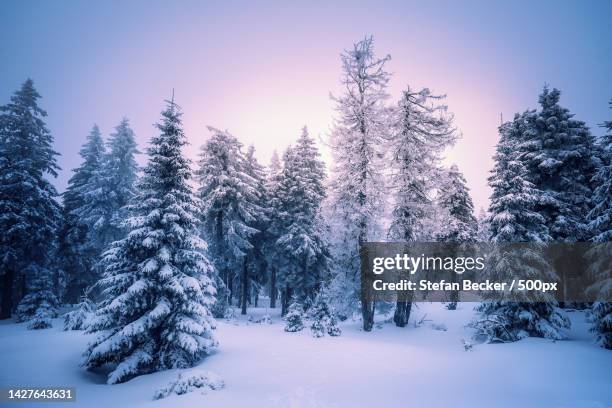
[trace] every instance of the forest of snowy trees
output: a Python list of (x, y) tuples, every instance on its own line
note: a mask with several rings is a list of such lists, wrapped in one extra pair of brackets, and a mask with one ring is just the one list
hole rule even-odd
[[(328, 168), (306, 126), (296, 134), (290, 147), (266, 166), (257, 161), (254, 146), (246, 147), (230, 132), (209, 127), (197, 161), (191, 164), (182, 151), (188, 140), (182, 129), (181, 110), (173, 96), (165, 105), (148, 147), (139, 150), (128, 119), (124, 117), (106, 139), (94, 124), (80, 150), (81, 164), (73, 171), (66, 190), (60, 195), (50, 181), (60, 171), (50, 132), (33, 81), (28, 79), (0, 109), (0, 318), (26, 322), (29, 329), (49, 328), (64, 304), (74, 306), (65, 317), (66, 329), (83, 329), (96, 335), (83, 354), (83, 366), (90, 368), (112, 364), (107, 383), (121, 383), (137, 375), (165, 369), (191, 367), (216, 348), (215, 320), (232, 314), (237, 307), (244, 316), (265, 297), (271, 308), (281, 308), (288, 333), (304, 329), (303, 316), (311, 318), (313, 336), (341, 335), (337, 322), (359, 314), (365, 331), (372, 331), (377, 311), (394, 308), (393, 320), (398, 327), (406, 327), (413, 305), (408, 301), (386, 304), (363, 297), (360, 287), (360, 245), (374, 241), (478, 243), (610, 242), (612, 238), (612, 120), (604, 123), (601, 137), (560, 104), (561, 91), (545, 86), (538, 98), (539, 108), (519, 113), (501, 126), (489, 184), (493, 191), (489, 208), (476, 216), (466, 180), (457, 166), (444, 167), (444, 150), (456, 142), (460, 134), (441, 94), (407, 86), (397, 102), (388, 94), (390, 56), (376, 57), (373, 40), (369, 36), (341, 54), (342, 94), (332, 96), (337, 110), (328, 142), (334, 157)], [(528, 336), (562, 339), (569, 322), (562, 307), (551, 297), (543, 297), (538, 303), (490, 301), (479, 304), (474, 327), (490, 341), (515, 341)], [(560, 272), (535, 250), (523, 253), (495, 252), (498, 268), (488, 272), (528, 277), (534, 267), (554, 280)], [(597, 302), (589, 306), (593, 334), (601, 346), (612, 350), (612, 303)], [(589, 273), (608, 277), (610, 265), (592, 264)], [(590, 290), (612, 292), (611, 279)], [(144, 169), (136, 164), (139, 153), (148, 156)], [(446, 306), (452, 310), (460, 300), (457, 293)]]

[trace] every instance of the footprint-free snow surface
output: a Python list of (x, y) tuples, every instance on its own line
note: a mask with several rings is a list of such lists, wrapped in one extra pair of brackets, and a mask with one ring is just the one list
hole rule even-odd
[(371, 333), (362, 332), (358, 321), (342, 322), (342, 337), (313, 338), (308, 328), (298, 333), (285, 333), (277, 310), (249, 309), (253, 321), (270, 312), (273, 324), (250, 322), (244, 316), (232, 322), (219, 321), (217, 333), (220, 349), (192, 370), (211, 372), (223, 379), (225, 387), (217, 390), (199, 391), (153, 400), (155, 391), (166, 386), (187, 370), (173, 370), (138, 377), (120, 385), (106, 385), (104, 374), (89, 372), (79, 366), (81, 354), (90, 336), (80, 331), (63, 332), (61, 319), (56, 320), (51, 330), (27, 331), (25, 325), (7, 321), (0, 323), (0, 386), (61, 386), (76, 387), (76, 403), (19, 404), (11, 403), (5, 406), (86, 407), (179, 407), (251, 408), (264, 407), (369, 407), (521, 407), (599, 408), (612, 407), (612, 352), (594, 345), (583, 312), (568, 312), (573, 325), (565, 342), (531, 338), (511, 344), (476, 344), (469, 350), (471, 330), (465, 326), (473, 317), (472, 304), (461, 304), (457, 311), (446, 310), (440, 303), (421, 304), (414, 310), (408, 328), (397, 328), (391, 323), (383, 323), (385, 316), (378, 316), (379, 323)]

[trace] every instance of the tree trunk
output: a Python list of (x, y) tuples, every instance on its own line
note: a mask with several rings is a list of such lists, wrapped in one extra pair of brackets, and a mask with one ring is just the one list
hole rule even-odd
[(276, 286), (276, 269), (273, 265), (271, 270), (270, 287), (270, 308), (276, 308), (277, 289)]
[(234, 293), (234, 285), (233, 278), (228, 269), (227, 274), (227, 283), (229, 294), (229, 305), (231, 306), (233, 305)]
[(25, 297), (28, 292), (28, 288), (27, 277), (26, 273), (22, 273), (21, 278), (21, 290), (16, 300), (16, 303), (19, 304), (24, 297)]
[[(362, 315), (363, 327), (364, 331), (368, 332), (372, 330), (374, 322), (374, 303), (371, 298), (369, 291), (362, 287), (360, 291), (360, 296)], [(360, 253), (365, 250), (362, 243), (365, 243), (365, 227), (366, 226), (362, 225), (361, 231), (359, 238), (359, 249)]]
[(12, 313), (13, 297), (13, 287), (14, 273), (11, 269), (7, 269), (2, 277), (2, 300), (0, 306), (0, 319), (6, 319), (10, 318)]
[(242, 282), (242, 297), (241, 301), (242, 307), (241, 314), (246, 316), (247, 312), (248, 292), (248, 260), (246, 256), (244, 259), (243, 267)]
[[(450, 293), (450, 301), (446, 308), (449, 310), (456, 310), (458, 301), (459, 301), (459, 291), (453, 289)], [(451, 283), (457, 283), (457, 276), (455, 273), (451, 273), (451, 280), (450, 278)]]
[(368, 300), (364, 300), (362, 296), (362, 311), (363, 327), (364, 331), (368, 332), (372, 330), (374, 322), (374, 302)]
[(292, 288), (286, 288), (282, 291), (281, 300), (281, 316), (285, 316), (288, 310), (290, 303), (293, 291)]
[(411, 301), (399, 301), (396, 303), (396, 307), (393, 319), (396, 326), (399, 327), (405, 327), (408, 323), (410, 315), (412, 303)]

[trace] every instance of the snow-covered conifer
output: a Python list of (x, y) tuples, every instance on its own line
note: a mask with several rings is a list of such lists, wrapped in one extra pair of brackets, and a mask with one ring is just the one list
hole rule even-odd
[(437, 236), (437, 240), (441, 242), (469, 243), (475, 241), (477, 230), (477, 221), (473, 214), (474, 208), (465, 179), (456, 165), (452, 165), (443, 179), (438, 191), (437, 202), (447, 216), (447, 219)]
[[(520, 141), (520, 136), (529, 124), (525, 122), (530, 112), (521, 115), (516, 115), (513, 121), (500, 126), (500, 138), (494, 158), (495, 166), (489, 179), (493, 192), (489, 209), (492, 240), (495, 246), (488, 260), (489, 267), (485, 272), (486, 277), (494, 281), (501, 281), (511, 277), (518, 279), (544, 279), (551, 282), (558, 279), (551, 265), (544, 259), (540, 245), (550, 240), (544, 216), (534, 211), (539, 199), (538, 192), (527, 179), (527, 172), (521, 160), (517, 145)], [(532, 336), (559, 339), (564, 337), (563, 329), (569, 328), (569, 321), (557, 307), (557, 303), (551, 293), (531, 292), (515, 292), (513, 296), (521, 296), (525, 300), (517, 301), (503, 301), (500, 293), (489, 294), (477, 308), (479, 315), (474, 324), (477, 330), (477, 336), (485, 337), (489, 341), (515, 341), (528, 336)], [(517, 243), (530, 243), (522, 247), (505, 245)]]
[[(591, 330), (595, 335), (597, 343), (607, 349), (612, 349), (612, 302), (599, 301), (594, 302), (589, 313), (589, 321), (592, 323)], [(610, 286), (609, 282), (607, 286)]]
[(164, 369), (191, 367), (217, 347), (213, 334), (215, 324), (210, 312), (214, 299), (213, 267), (204, 254), (206, 243), (198, 236), (198, 200), (193, 196), (189, 184), (191, 177), (190, 163), (180, 151), (187, 142), (182, 130), (180, 109), (173, 101), (167, 101), (167, 106), (157, 127), (160, 133), (152, 138), (148, 151), (149, 161), (138, 184), (137, 194), (128, 209), (132, 215), (126, 220), (127, 236), (114, 244), (104, 255), (105, 272), (98, 284), (102, 289), (104, 299), (98, 306), (95, 316), (87, 331), (96, 335), (84, 354), (84, 365), (89, 368), (109, 364), (113, 366), (107, 380), (110, 384), (123, 382), (134, 376)]
[(240, 276), (241, 298), (242, 314), (246, 314), (247, 309), (247, 305), (253, 297), (256, 307), (261, 286), (265, 283), (266, 279), (267, 266), (266, 259), (263, 253), (265, 247), (264, 232), (268, 227), (269, 222), (268, 218), (269, 212), (267, 203), (269, 199), (266, 188), (266, 170), (258, 161), (255, 156), (255, 148), (251, 144), (247, 149), (245, 156), (245, 172), (253, 187), (255, 208), (254, 219), (251, 226), (259, 231), (253, 236), (252, 243), (252, 248)]
[(230, 292), (230, 300), (236, 293), (241, 274), (248, 265), (248, 256), (254, 248), (253, 242), (259, 231), (255, 226), (264, 210), (259, 206), (260, 197), (255, 180), (248, 173), (246, 159), (240, 142), (228, 132), (209, 127), (212, 137), (201, 147), (200, 158), (198, 163), (197, 180), (200, 186), (198, 193), (203, 202), (203, 211), (204, 225), (203, 234), (209, 245), (209, 249), (217, 271)]
[[(612, 121), (606, 121), (603, 125), (607, 130), (606, 134), (602, 136), (599, 142), (602, 157), (602, 161), (592, 180), (594, 187), (593, 200), (593, 207), (589, 214), (589, 227), (591, 231), (592, 241), (599, 242), (612, 242)], [(612, 108), (612, 102), (610, 104)]]
[(51, 289), (53, 286), (53, 277), (51, 271), (45, 268), (32, 264), (26, 273), (31, 276), (27, 293), (20, 302), (17, 308), (17, 322), (27, 322), (27, 329), (44, 329), (52, 326), (51, 319), (56, 318), (58, 314), (59, 301)]
[(388, 95), (386, 89), (390, 75), (384, 67), (390, 56), (379, 59), (374, 56), (373, 38), (369, 37), (355, 44), (353, 48), (342, 53), (343, 78), (342, 83), (345, 90), (341, 96), (334, 98), (338, 115), (335, 121), (330, 142), (334, 159), (333, 175), (331, 183), (332, 197), (332, 207), (337, 225), (335, 225), (338, 237), (335, 241), (336, 277), (346, 281), (342, 286), (345, 295), (360, 299), (364, 330), (369, 331), (373, 328), (374, 306), (372, 301), (360, 295), (359, 250), (361, 245), (374, 237), (379, 231), (379, 216), (384, 207), (384, 173), (380, 158), (383, 138), (388, 132), (387, 112), (384, 103)]
[(539, 195), (535, 210), (545, 218), (549, 233), (553, 241), (571, 242), (588, 240), (589, 234), (587, 215), (592, 205), (591, 199), (593, 191), (591, 181), (596, 168), (595, 140), (584, 122), (574, 119), (569, 110), (559, 105), (560, 93), (558, 89), (549, 89), (546, 85), (539, 97), (540, 110), (524, 114), (526, 126), (521, 136), (522, 142), (518, 147), (524, 154), (521, 159), (525, 165), (528, 179), (534, 186)]
[(91, 320), (95, 316), (96, 305), (86, 296), (84, 296), (75, 309), (69, 312), (64, 315), (64, 331), (73, 330), (86, 330), (88, 327)]
[(0, 232), (0, 275), (2, 279), (2, 288), (0, 310), (0, 318), (10, 318), (15, 302), (20, 300), (16, 285), (17, 280), (26, 281), (31, 297), (39, 296), (33, 291), (44, 291), (44, 298), (50, 298), (52, 294), (54, 278), (48, 268), (51, 254), (55, 249), (55, 238), (61, 217), (60, 208), (56, 200), (57, 192), (47, 177), (55, 177), (59, 168), (56, 161), (57, 154), (52, 146), (54, 140), (44, 122), (46, 112), (38, 106), (39, 94), (34, 87), (32, 80), (28, 79), (11, 98), (9, 103), (0, 107)]
[(328, 250), (322, 231), (321, 205), (326, 193), (323, 184), (326, 176), (324, 167), (314, 141), (308, 134), (306, 127), (304, 127), (296, 145), (285, 152), (283, 159), (284, 164), (273, 193), (274, 199), (272, 205), (274, 211), (275, 227), (278, 237), (276, 244), (279, 255), (276, 262), (279, 267), (278, 280), (284, 294), (283, 311), (286, 311), (288, 294), (297, 296), (300, 301), (312, 296), (319, 287), (323, 276), (327, 270)]
[(309, 310), (309, 315), (312, 321), (311, 330), (313, 337), (323, 337), (326, 333), (332, 336), (341, 336), (341, 330), (338, 326), (336, 317), (334, 312), (322, 294), (318, 294), (315, 298), (311, 307)]
[(422, 222), (432, 211), (432, 202), (431, 191), (438, 178), (441, 154), (445, 148), (454, 143), (456, 136), (452, 115), (447, 114), (447, 107), (438, 102), (445, 97), (433, 95), (428, 88), (415, 92), (409, 88), (403, 92), (400, 102), (394, 112), (393, 132), (391, 143), (391, 166), (392, 170), (390, 187), (393, 192), (393, 207), (391, 213), (392, 217), (389, 235), (391, 239), (405, 242), (431, 238), (423, 236)]
[[(593, 179), (595, 188), (593, 198), (593, 207), (589, 214), (590, 226), (593, 241), (596, 245), (586, 254), (591, 260), (588, 272), (594, 278), (595, 283), (589, 290), (601, 299), (610, 299), (612, 292), (611, 265), (604, 260), (610, 259), (612, 246), (612, 121), (607, 121), (602, 125), (607, 129), (607, 133), (601, 138), (599, 143), (602, 154), (602, 162)], [(598, 344), (605, 348), (612, 349), (612, 302), (598, 301), (592, 305), (589, 318), (592, 324), (591, 331), (595, 334)]]
[(489, 242), (491, 238), (491, 234), (488, 219), (487, 213), (483, 207), (481, 207), (478, 214), (477, 218), (477, 233), (476, 238), (478, 242), (483, 243)]
[(276, 150), (274, 150), (267, 170), (265, 187), (266, 195), (268, 202), (267, 208), (268, 214), (268, 222), (267, 227), (264, 232), (264, 255), (267, 262), (268, 270), (268, 277), (270, 304), (270, 308), (275, 308), (278, 295), (278, 287), (277, 283), (278, 273), (278, 268), (277, 261), (279, 257), (278, 248), (276, 242), (279, 236), (279, 229), (277, 223), (276, 203), (278, 203), (278, 198), (276, 195), (278, 188), (279, 177), (282, 170), (282, 166)]
[(98, 261), (98, 254), (89, 241), (87, 231), (87, 225), (73, 213), (78, 209), (84, 206), (86, 200), (83, 193), (84, 186), (88, 184), (94, 175), (102, 169), (105, 152), (104, 143), (98, 126), (94, 125), (79, 153), (83, 161), (79, 167), (73, 169), (73, 176), (69, 179), (67, 190), (62, 194), (63, 204), (62, 208), (63, 214), (63, 220), (58, 241), (58, 254), (60, 266), (67, 276), (67, 288), (66, 301), (74, 303), (84, 292), (86, 288), (94, 283), (96, 277), (93, 273), (93, 264)]
[[(447, 114), (447, 107), (439, 102), (445, 97), (434, 95), (426, 88), (416, 92), (408, 87), (403, 93), (397, 107), (393, 110), (390, 154), (391, 158), (390, 168), (392, 168), (390, 186), (392, 197), (391, 223), (388, 235), (391, 240), (405, 242), (430, 239), (423, 222), (432, 217), (434, 210), (432, 199), (432, 191), (440, 172), (440, 155), (445, 148), (454, 142), (456, 138), (452, 115)], [(394, 317), (395, 324), (399, 327), (406, 327), (412, 306), (407, 301), (397, 302)]]
[[(458, 244), (472, 244), (476, 241), (477, 227), (477, 221), (473, 214), (474, 207), (465, 179), (462, 174), (458, 169), (456, 165), (452, 165), (446, 174), (442, 177), (441, 184), (438, 191), (437, 201), (443, 221), (440, 225), (440, 229), (436, 235), (436, 240), (440, 242), (446, 242)], [(459, 291), (451, 291), (449, 302), (446, 307), (450, 310), (455, 310), (459, 299)], [(457, 275), (453, 273), (451, 276), (451, 281), (456, 283)], [(459, 250), (459, 245), (454, 249)]]
[(121, 238), (124, 232), (120, 223), (126, 218), (125, 207), (134, 196), (138, 167), (135, 160), (135, 155), (139, 153), (135, 140), (134, 134), (129, 125), (128, 118), (123, 118), (115, 128), (115, 132), (110, 135), (102, 164), (97, 171), (93, 172), (86, 183), (77, 191), (83, 198), (82, 205), (71, 212), (87, 227), (88, 240), (98, 258), (112, 242)]
[(301, 331), (304, 327), (303, 321), (304, 315), (304, 311), (302, 306), (295, 298), (291, 304), (285, 317), (286, 325), (285, 323), (284, 331), (289, 332), (294, 332)]

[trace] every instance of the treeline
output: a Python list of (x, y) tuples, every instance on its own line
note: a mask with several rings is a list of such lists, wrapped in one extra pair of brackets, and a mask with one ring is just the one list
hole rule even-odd
[[(395, 325), (407, 326), (412, 302), (374, 303), (360, 296), (359, 247), (366, 241), (513, 242), (586, 241), (609, 242), (612, 233), (611, 194), (612, 123), (607, 121), (608, 134), (597, 140), (587, 127), (559, 105), (559, 90), (544, 88), (538, 109), (524, 112), (499, 128), (500, 138), (490, 181), (493, 191), (489, 213), (476, 218), (466, 182), (458, 167), (441, 165), (442, 152), (456, 141), (458, 133), (442, 96), (425, 89), (406, 88), (397, 102), (390, 102), (387, 89), (391, 76), (385, 68), (391, 57), (376, 58), (372, 38), (366, 38), (341, 54), (343, 93), (334, 97), (337, 113), (329, 142), (333, 155), (329, 180), (315, 142), (305, 127), (293, 145), (265, 167), (256, 160), (254, 147), (245, 148), (231, 133), (212, 128), (194, 166), (181, 153), (186, 140), (182, 130), (180, 109), (173, 99), (168, 102), (147, 151), (148, 164), (139, 170), (134, 156), (139, 153), (128, 119), (123, 119), (106, 141), (94, 125), (81, 150), (82, 164), (74, 170), (66, 191), (60, 197), (48, 179), (58, 172), (52, 136), (44, 123), (45, 112), (38, 106), (39, 96), (29, 79), (0, 110), (0, 237), (2, 286), (1, 316), (6, 319), (14, 313), (32, 328), (48, 328), (61, 303), (81, 303), (80, 310), (97, 310), (87, 329), (100, 335), (90, 347), (84, 364), (91, 367), (113, 362), (116, 366), (108, 381), (118, 383), (136, 374), (162, 368), (190, 366), (215, 347), (212, 316), (223, 317), (237, 305), (245, 315), (249, 305), (257, 306), (261, 295), (270, 296), (270, 307), (281, 307), (283, 316), (293, 303), (292, 310), (329, 310), (331, 320), (361, 313), (364, 331), (372, 330), (375, 312), (394, 310)], [(568, 322), (552, 298), (538, 304), (489, 302), (479, 306), (478, 330), (493, 340), (515, 340), (528, 335), (559, 338)], [(610, 347), (610, 304), (600, 302), (592, 306), (593, 326), (605, 346)], [(455, 292), (447, 306), (452, 310), (459, 299)], [(541, 265), (555, 276), (555, 266)], [(510, 271), (519, 276), (524, 270)]]

